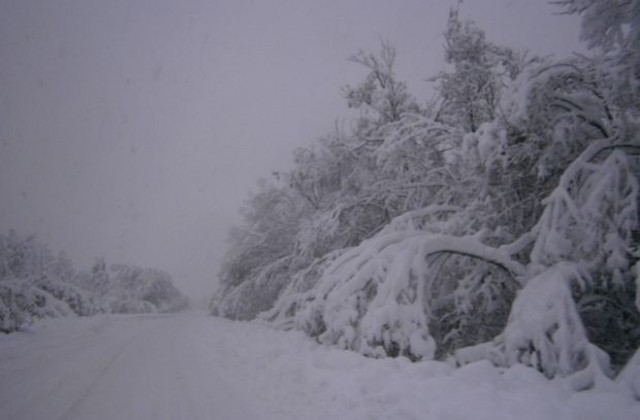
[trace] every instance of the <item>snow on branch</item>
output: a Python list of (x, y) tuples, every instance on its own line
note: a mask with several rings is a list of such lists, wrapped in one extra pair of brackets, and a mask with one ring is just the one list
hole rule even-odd
[[(633, 167), (627, 155), (621, 150), (614, 149), (611, 140), (602, 140), (593, 143), (569, 166), (560, 179), (558, 186), (545, 201), (546, 207), (540, 220), (533, 230), (536, 239), (531, 255), (532, 263), (548, 265), (564, 259), (575, 261), (582, 259), (589, 260), (597, 264), (606, 263), (612, 268), (621, 268), (629, 264), (628, 257), (632, 236), (638, 224), (637, 200), (640, 193), (640, 186)], [(602, 152), (614, 150), (599, 163), (594, 162)]]
[(448, 253), (479, 259), (504, 270), (517, 280), (525, 274), (525, 268), (505, 252), (482, 243), (475, 237), (461, 237), (412, 230), (400, 232), (382, 233), (358, 246), (345, 251), (334, 259), (329, 259), (324, 267), (314, 269), (314, 273), (320, 273), (314, 286), (291, 299), (291, 294), (284, 293), (275, 309), (267, 314), (267, 318), (286, 324), (287, 313), (291, 316), (294, 324), (322, 342), (333, 344), (374, 357), (404, 355), (413, 359), (429, 359), (434, 356), (435, 342), (429, 334), (427, 314), (432, 284), (439, 272), (432, 256)]

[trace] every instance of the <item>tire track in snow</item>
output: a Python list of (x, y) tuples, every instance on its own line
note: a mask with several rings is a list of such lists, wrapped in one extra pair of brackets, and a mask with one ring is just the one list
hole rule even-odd
[(145, 331), (143, 335), (135, 334), (131, 337), (121, 346), (117, 350), (111, 357), (109, 357), (100, 370), (90, 383), (75, 400), (67, 410), (57, 420), (68, 420), (75, 417), (78, 413), (78, 410), (88, 397), (93, 394), (97, 385), (111, 370), (118, 360), (123, 354), (134, 342), (138, 341), (147, 336), (156, 329), (158, 329), (163, 325), (156, 325), (151, 331)]

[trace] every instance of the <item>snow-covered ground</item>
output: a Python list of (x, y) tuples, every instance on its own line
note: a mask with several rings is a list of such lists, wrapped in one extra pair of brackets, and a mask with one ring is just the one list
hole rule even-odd
[(174, 315), (106, 316), (46, 320), (23, 332), (0, 337), (0, 420), (49, 419), (154, 419), (279, 420), (334, 419), (452, 419), (524, 419), (640, 419), (640, 404), (620, 388), (574, 393), (561, 381), (548, 381), (531, 369), (517, 367), (501, 372), (486, 362), (475, 363), (457, 370), (438, 362), (411, 363), (403, 359), (372, 360), (353, 353), (320, 346), (299, 333), (278, 331), (253, 323), (236, 323), (195, 313)]

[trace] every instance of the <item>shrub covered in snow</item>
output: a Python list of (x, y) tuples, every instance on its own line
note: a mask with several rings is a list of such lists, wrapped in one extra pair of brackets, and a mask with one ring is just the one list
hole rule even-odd
[[(507, 327), (503, 333), (496, 341), (504, 353), (504, 363), (508, 365), (519, 363), (535, 367), (549, 377), (560, 375), (565, 376), (586, 368), (590, 364), (600, 364), (600, 359), (593, 360), (593, 347), (589, 342), (571, 291), (572, 287), (583, 288), (587, 280), (588, 273), (581, 273), (579, 268), (566, 263), (560, 263), (529, 280), (516, 299), (511, 310)], [(607, 364), (598, 368), (608, 370), (608, 359)]]
[(36, 287), (46, 292), (54, 298), (65, 303), (73, 313), (82, 316), (89, 316), (94, 315), (103, 311), (96, 301), (96, 299), (91, 293), (76, 286), (71, 283), (45, 277), (38, 280), (35, 284)]

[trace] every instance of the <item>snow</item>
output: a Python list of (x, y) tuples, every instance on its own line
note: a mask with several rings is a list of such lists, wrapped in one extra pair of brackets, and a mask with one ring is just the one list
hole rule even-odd
[[(5, 420), (52, 419), (251, 419), (264, 420), (359, 419), (522, 419), (640, 419), (640, 404), (623, 385), (574, 393), (564, 380), (549, 380), (533, 369), (517, 364), (507, 370), (499, 370), (486, 361), (475, 362), (458, 369), (441, 362), (428, 361), (413, 363), (404, 358), (369, 359), (355, 353), (319, 345), (299, 332), (275, 330), (257, 323), (243, 323), (208, 317), (196, 312), (174, 315), (101, 315), (89, 318), (65, 318), (44, 320), (23, 332), (0, 336), (0, 418)], [(626, 376), (624, 384), (636, 379)]]

